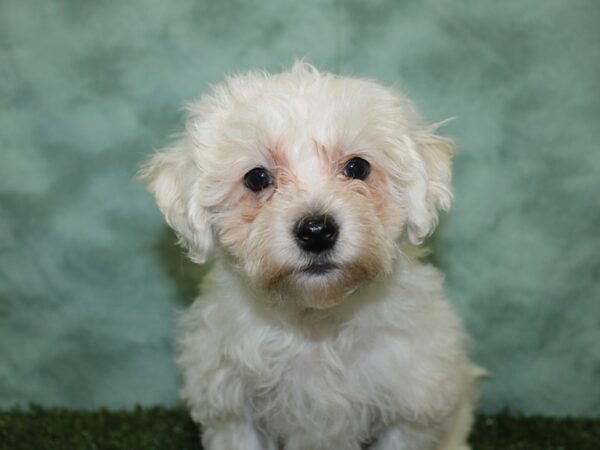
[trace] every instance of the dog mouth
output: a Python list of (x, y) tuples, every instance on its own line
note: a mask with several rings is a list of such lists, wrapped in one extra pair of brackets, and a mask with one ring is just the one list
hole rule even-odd
[(313, 275), (324, 275), (333, 271), (339, 267), (331, 262), (312, 262), (302, 268), (300, 272), (304, 274)]

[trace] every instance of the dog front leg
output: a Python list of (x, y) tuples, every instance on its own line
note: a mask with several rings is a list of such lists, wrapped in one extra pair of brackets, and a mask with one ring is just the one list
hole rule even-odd
[(406, 423), (391, 426), (383, 430), (374, 444), (368, 447), (368, 450), (470, 450), (470, 448), (463, 439), (448, 438), (447, 436), (440, 440), (440, 430), (436, 427), (425, 426)]
[(276, 450), (276, 446), (269, 437), (260, 432), (252, 423), (241, 420), (232, 419), (234, 420), (223, 421), (205, 426), (202, 432), (202, 443), (205, 450)]
[(412, 423), (406, 423), (402, 422), (388, 427), (382, 431), (373, 445), (368, 447), (369, 450), (438, 450), (437, 443), (439, 434), (439, 430), (430, 427)]

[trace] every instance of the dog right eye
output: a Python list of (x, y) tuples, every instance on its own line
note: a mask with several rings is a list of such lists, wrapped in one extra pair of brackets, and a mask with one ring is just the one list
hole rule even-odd
[(272, 180), (270, 175), (266, 169), (262, 167), (256, 167), (245, 174), (244, 179), (244, 185), (250, 190), (254, 192), (258, 192), (264, 189), (272, 184)]
[(352, 179), (365, 180), (368, 176), (370, 172), (370, 164), (364, 158), (356, 157), (349, 160), (346, 164), (343, 170), (343, 174), (347, 177)]

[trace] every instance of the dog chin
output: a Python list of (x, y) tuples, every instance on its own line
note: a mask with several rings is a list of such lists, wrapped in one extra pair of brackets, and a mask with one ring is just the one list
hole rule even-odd
[(280, 273), (278, 277), (270, 280), (265, 286), (281, 303), (288, 304), (292, 302), (301, 308), (320, 309), (328, 309), (340, 304), (352, 294), (361, 285), (376, 277), (377, 273), (371, 268), (366, 268), (359, 264), (339, 264), (328, 262), (326, 263), (315, 263), (284, 271), (285, 275)]

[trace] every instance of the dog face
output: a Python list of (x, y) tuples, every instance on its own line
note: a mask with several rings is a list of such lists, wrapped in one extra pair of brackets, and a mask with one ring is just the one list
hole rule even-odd
[(293, 298), (304, 307), (326, 308), (337, 304), (363, 283), (388, 273), (399, 250), (398, 243), (405, 233), (412, 244), (419, 244), (437, 224), (437, 208), (448, 209), (451, 200), (450, 181), (451, 146), (448, 141), (435, 135), (434, 128), (424, 125), (410, 102), (400, 94), (368, 81), (323, 74), (303, 63), (297, 63), (291, 71), (276, 75), (248, 74), (232, 78), (189, 107), (189, 116), (184, 137), (171, 148), (152, 157), (142, 172), (169, 223), (177, 232), (195, 261), (204, 262), (213, 247), (218, 246), (250, 284), (267, 291)]

